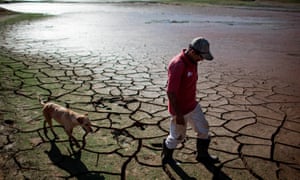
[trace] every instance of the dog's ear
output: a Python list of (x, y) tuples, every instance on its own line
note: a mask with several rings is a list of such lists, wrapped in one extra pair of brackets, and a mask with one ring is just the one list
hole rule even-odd
[(88, 115), (88, 113), (83, 114), (87, 117)]
[(81, 124), (83, 123), (83, 119), (85, 118), (80, 117), (76, 119), (78, 120), (77, 121)]

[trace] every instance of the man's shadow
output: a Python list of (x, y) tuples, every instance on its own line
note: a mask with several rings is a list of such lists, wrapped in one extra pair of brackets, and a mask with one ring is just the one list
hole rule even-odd
[[(65, 155), (61, 153), (54, 140), (52, 140), (51, 142), (50, 140), (51, 146), (50, 151), (45, 151), (49, 158), (53, 163), (53, 164), (62, 169), (66, 171), (70, 174), (69, 178), (74, 177), (75, 177), (79, 180), (104, 180), (105, 178), (97, 173), (93, 173), (88, 170), (84, 163), (80, 160), (81, 158), (81, 151), (79, 151), (73, 154), (69, 155)], [(72, 155), (73, 156), (75, 157), (73, 159)]]
[[(169, 167), (173, 169), (173, 170), (181, 179), (188, 180), (195, 180), (196, 178), (189, 176), (176, 162), (182, 163), (181, 162), (177, 160), (175, 161), (171, 161), (164, 164), (164, 162), (162, 165), (164, 172), (168, 175), (171, 180), (176, 179), (172, 174), (167, 167), (168, 164), (169, 166)], [(202, 163), (206, 168), (208, 170), (213, 174), (213, 176), (212, 180), (231, 180), (231, 178), (227, 176), (224, 172), (221, 171), (221, 167), (217, 167), (217, 166), (211, 163), (204, 163), (206, 162)], [(162, 144), (160, 143), (153, 143), (152, 146), (158, 148), (162, 148)]]
[(171, 180), (175, 180), (176, 179), (169, 170), (166, 165), (169, 165), (173, 170), (181, 179), (186, 180), (196, 180), (196, 178), (192, 177), (191, 177), (187, 174), (186, 173), (176, 162), (177, 161), (170, 161), (172, 162), (167, 162), (167, 163), (162, 165), (163, 167), (163, 169), (167, 175), (168, 175)]
[(227, 176), (224, 172), (221, 171), (221, 167), (217, 167), (217, 166), (211, 163), (207, 162), (202, 162), (204, 163), (200, 163), (203, 164), (206, 168), (206, 169), (210, 171), (213, 175), (213, 176), (212, 180), (231, 180), (231, 178)]
[[(231, 178), (227, 176), (224, 172), (222, 172), (220, 167), (218, 167), (211, 163), (200, 163), (203, 164), (206, 168), (206, 169), (210, 171), (213, 175), (212, 180), (231, 180)], [(192, 177), (191, 177), (187, 174), (184, 171), (177, 163), (171, 162), (169, 163), (167, 163), (181, 179), (188, 180), (196, 180), (196, 178)], [(166, 164), (164, 164), (163, 167), (164, 170), (170, 178), (171, 179), (175, 179), (170, 173), (166, 167)]]

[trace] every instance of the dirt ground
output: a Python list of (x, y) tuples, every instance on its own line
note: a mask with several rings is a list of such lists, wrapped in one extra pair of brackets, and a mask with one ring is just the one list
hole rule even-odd
[[(279, 8), (275, 7), (270, 8), (203, 6), (199, 7), (152, 4), (107, 5), (87, 6), (92, 10), (84, 13), (79, 5), (79, 11), (65, 13), (35, 21), (23, 21), (14, 25), (8, 24), (0, 27), (0, 93), (0, 156), (0, 179), (169, 179), (300, 179), (300, 139), (300, 90), (300, 70), (299, 9), (292, 7)], [(209, 123), (212, 139), (209, 151), (220, 156), (221, 162), (211, 167), (195, 162), (195, 136), (192, 129), (188, 128), (186, 141), (176, 149), (174, 157), (181, 162), (181, 166), (162, 166), (160, 157), (162, 139), (167, 136), (169, 129), (169, 118), (165, 90), (167, 76), (166, 71), (169, 59), (186, 47), (191, 38), (203, 34), (211, 43), (211, 48), (216, 60), (199, 64), (199, 75), (197, 96)], [(43, 130), (43, 118), (37, 96), (54, 101), (81, 113), (88, 112), (96, 133), (87, 135), (87, 146), (80, 151), (71, 147), (62, 128), (55, 123), (55, 130), (60, 136), (60, 140), (54, 140), (50, 132), (47, 137)], [(74, 133), (79, 140), (84, 133), (78, 127)], [(3, 16), (6, 12), (0, 10), (1, 19), (8, 16)], [(73, 27), (72, 31), (65, 31), (66, 27)], [(78, 22), (73, 20), (79, 17), (84, 20)]]

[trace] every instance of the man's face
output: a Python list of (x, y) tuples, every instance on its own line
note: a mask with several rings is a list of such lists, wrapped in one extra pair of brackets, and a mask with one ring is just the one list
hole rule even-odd
[(204, 59), (199, 52), (193, 49), (192, 48), (192, 52), (191, 55), (193, 56), (191, 56), (194, 61), (197, 62), (204, 60)]

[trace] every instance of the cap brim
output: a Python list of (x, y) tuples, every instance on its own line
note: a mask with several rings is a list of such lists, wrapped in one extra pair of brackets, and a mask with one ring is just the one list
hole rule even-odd
[(205, 59), (208, 60), (213, 60), (214, 59), (210, 52), (203, 54), (200, 55)]

